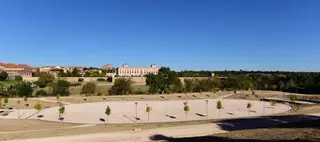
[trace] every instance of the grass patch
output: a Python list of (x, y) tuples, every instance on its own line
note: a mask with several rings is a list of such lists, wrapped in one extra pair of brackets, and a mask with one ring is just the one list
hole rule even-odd
[[(58, 106), (58, 104), (53, 102), (48, 102), (39, 100), (36, 98), (28, 98), (27, 102), (24, 101), (23, 98), (9, 98), (9, 100), (7, 104), (3, 108), (7, 109), (10, 108), (17, 109), (15, 108), (24, 109), (33, 109), (33, 107), (36, 103), (40, 102), (40, 103), (44, 109), (46, 107), (51, 107)], [(27, 108), (26, 104), (30, 104), (29, 105)], [(17, 102), (20, 101), (20, 104)]]

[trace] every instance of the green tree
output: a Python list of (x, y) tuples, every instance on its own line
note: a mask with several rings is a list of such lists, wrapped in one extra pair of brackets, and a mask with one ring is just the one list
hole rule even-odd
[(85, 80), (82, 78), (78, 78), (78, 82), (83, 82)]
[(62, 116), (65, 112), (65, 107), (64, 106), (60, 106), (58, 112), (59, 110), (59, 118), (61, 121), (61, 123), (63, 119), (61, 118)]
[(268, 90), (268, 86), (269, 88), (268, 84), (265, 84), (264, 86), (265, 90)]
[(183, 107), (186, 117), (186, 122), (188, 119), (187, 115), (188, 117), (188, 113), (190, 110), (189, 106), (186, 102), (184, 105), (184, 109)]
[(22, 81), (23, 80), (22, 76), (15, 76), (14, 79), (16, 81)]
[(173, 92), (182, 93), (184, 90), (184, 88), (180, 79), (178, 78), (176, 78), (173, 84), (172, 84), (170, 88), (171, 92)]
[(131, 79), (121, 78), (117, 79), (116, 78), (114, 85), (109, 89), (108, 93), (111, 95), (125, 95), (133, 92), (132, 85), (133, 81), (132, 83)]
[(274, 84), (269, 87), (274, 91), (277, 89), (277, 85)]
[(219, 110), (219, 119), (220, 117), (220, 110), (223, 108), (222, 103), (219, 99), (217, 102), (216, 108)]
[(149, 121), (150, 119), (150, 115), (149, 115), (152, 109), (150, 106), (148, 106), (146, 107), (146, 111), (148, 114), (148, 122), (151, 122)]
[(205, 91), (211, 91), (215, 94), (216, 93), (216, 89), (221, 85), (220, 80), (218, 77), (210, 77), (212, 78), (208, 79), (208, 84), (209, 84), (207, 89), (209, 89)]
[(295, 101), (297, 100), (297, 96), (293, 94), (292, 94), (288, 96), (290, 97), (289, 98), (291, 102), (291, 106), (294, 110), (295, 108)]
[(57, 94), (56, 97), (58, 103), (60, 100), (60, 94)]
[(283, 90), (285, 86), (284, 82), (281, 80), (278, 85), (281, 92), (282, 90), (283, 92)]
[(287, 82), (286, 87), (288, 89), (292, 88), (295, 89), (296, 94), (297, 92), (297, 90), (298, 86), (294, 80), (292, 79), (291, 79)]
[(290, 96), (289, 94), (289, 98), (293, 103), (297, 100), (297, 96), (293, 94), (291, 94)]
[[(44, 96), (48, 96), (48, 93), (44, 90), (38, 90), (35, 95), (37, 97)], [(25, 96), (26, 96), (26, 95), (25, 94)]]
[(37, 111), (38, 116), (41, 109), (42, 109), (42, 105), (40, 103), (36, 103), (34, 106), (34, 109), (37, 110)]
[(8, 97), (5, 97), (4, 100), (4, 104), (7, 104), (9, 101)]
[(179, 80), (177, 76), (176, 72), (170, 70), (170, 68), (166, 67), (161, 67), (159, 70), (157, 75), (151, 74), (146, 75), (146, 83), (148, 87), (149, 85), (149, 92), (152, 93), (156, 92), (157, 91), (161, 94), (170, 92), (171, 91), (170, 86), (171, 86)]
[(249, 90), (254, 90), (255, 88), (255, 86), (253, 82), (251, 81), (250, 80), (249, 86)]
[(270, 102), (273, 109), (273, 114), (275, 109), (276, 103), (276, 102), (277, 101), (273, 100)]
[(2, 103), (2, 97), (0, 95), (0, 107), (1, 109), (3, 104)]
[(250, 110), (252, 106), (253, 105), (249, 102), (248, 104), (247, 102), (247, 107), (249, 115), (250, 117), (250, 111), (252, 110)]
[(195, 85), (194, 86), (194, 81), (191, 79), (184, 79), (184, 88), (186, 92), (192, 92)]
[(8, 73), (4, 71), (1, 71), (0, 74), (0, 81), (4, 81), (7, 80), (8, 76)]
[(70, 83), (68, 81), (62, 80), (58, 80), (57, 82), (53, 84), (52, 89), (53, 89), (52, 94), (55, 96), (59, 94), (61, 96), (68, 96), (70, 94), (69, 91)]
[(47, 86), (48, 84), (53, 83), (54, 79), (54, 76), (52, 74), (46, 73), (41, 73), (38, 79), (35, 83), (36, 84), (41, 88), (43, 88)]
[(27, 102), (28, 101), (28, 97), (26, 96), (24, 96), (24, 101)]
[(15, 86), (16, 91), (16, 95), (20, 97), (26, 96), (28, 97), (32, 95), (33, 89), (31, 86), (31, 83), (22, 81), (22, 82), (17, 83)]
[(80, 71), (76, 68), (74, 68), (71, 73), (71, 77), (81, 77)]
[(92, 82), (90, 82), (86, 83), (85, 85), (83, 85), (82, 89), (82, 93), (85, 93), (86, 96), (90, 95), (91, 97), (92, 93), (93, 95), (96, 89), (96, 84)]
[(153, 74), (149, 74), (147, 75), (146, 76), (146, 83), (148, 87), (149, 85), (149, 90), (148, 90), (150, 94), (155, 94), (160, 92), (160, 87), (158, 81), (159, 81), (158, 77), (159, 78), (157, 75)]
[(108, 116), (111, 115), (111, 109), (108, 105), (105, 111), (106, 116), (107, 114), (107, 125), (108, 123)]

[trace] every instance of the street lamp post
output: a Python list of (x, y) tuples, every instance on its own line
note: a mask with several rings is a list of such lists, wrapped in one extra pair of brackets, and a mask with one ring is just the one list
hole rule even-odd
[(208, 120), (208, 101), (210, 100), (206, 100), (206, 117)]
[(136, 114), (136, 123), (138, 118), (137, 115), (137, 108), (138, 102), (135, 102)]

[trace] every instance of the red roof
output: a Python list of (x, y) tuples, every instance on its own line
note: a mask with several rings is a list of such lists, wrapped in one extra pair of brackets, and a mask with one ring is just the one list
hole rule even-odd
[(6, 66), (6, 68), (17, 68), (17, 65), (12, 63), (8, 63)]
[(7, 64), (0, 62), (0, 66), (2, 66), (6, 68), (19, 68), (28, 69), (32, 69), (32, 67), (26, 64), (17, 64), (9, 63)]
[(31, 69), (33, 67), (28, 66), (30, 65), (22, 64), (18, 64), (17, 66), (18, 68)]
[(5, 66), (7, 65), (4, 63), (0, 62), (0, 66), (6, 67)]

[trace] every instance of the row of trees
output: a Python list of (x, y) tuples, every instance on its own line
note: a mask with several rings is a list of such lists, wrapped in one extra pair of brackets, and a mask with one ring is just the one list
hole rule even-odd
[(63, 70), (58, 73), (57, 75), (60, 77), (79, 77), (83, 76), (81, 75), (79, 70), (76, 68), (75, 68), (70, 72), (71, 71), (64, 72)]
[(315, 94), (320, 93), (320, 72), (291, 72), (269, 71), (229, 71), (224, 71), (185, 71), (177, 72), (178, 77), (211, 77), (213, 73), (221, 79), (221, 87), (220, 85), (221, 90), (228, 89), (236, 90), (243, 89), (249, 89), (270, 90), (274, 90), (291, 92), (304, 93), (313, 93)]
[(10, 81), (0, 81), (0, 96), (11, 97), (20, 97), (27, 96), (27, 97), (31, 96), (33, 91), (32, 84), (29, 82), (22, 81), (22, 78), (18, 77), (15, 77), (16, 80)]
[(185, 79), (183, 83), (178, 77), (179, 73), (170, 70), (170, 68), (165, 67), (161, 67), (163, 68), (160, 68), (158, 73), (157, 75), (153, 74), (150, 74), (146, 75), (146, 83), (149, 87), (149, 93), (154, 94), (173, 93), (177, 92), (179, 93), (186, 92), (184, 93), (190, 92), (194, 92), (211, 91), (215, 92), (218, 87), (219, 89), (220, 85), (220, 79), (216, 77), (212, 77), (203, 79)]
[(58, 95), (63, 96), (67, 96), (71, 93), (69, 93), (69, 88), (71, 85), (71, 83), (67, 81), (63, 80), (55, 80), (54, 76), (52, 74), (46, 73), (42, 73), (39, 77), (37, 81), (33, 82), (40, 88), (43, 88), (47, 87), (49, 91), (45, 93), (44, 91), (38, 90), (40, 91), (35, 94), (50, 96), (48, 95), (52, 95), (56, 96)]

